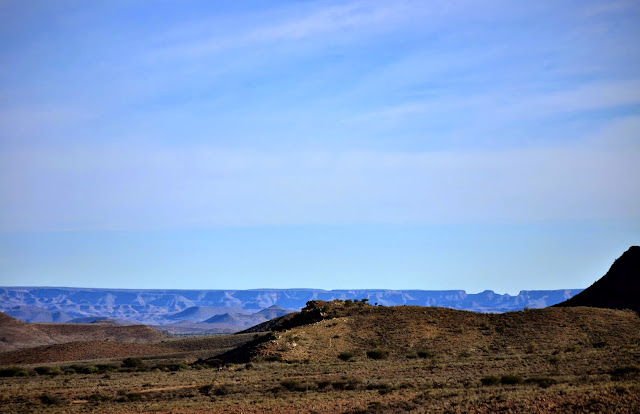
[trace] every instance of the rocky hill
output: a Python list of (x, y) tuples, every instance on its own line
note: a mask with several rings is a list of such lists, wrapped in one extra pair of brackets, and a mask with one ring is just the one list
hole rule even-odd
[(549, 352), (577, 347), (622, 347), (640, 343), (640, 318), (635, 312), (581, 307), (568, 309), (550, 308), (498, 314), (484, 314), (440, 308), (429, 308), (409, 306), (393, 307), (377, 307), (362, 303), (329, 302), (315, 301), (300, 312), (284, 316), (261, 326), (272, 331), (271, 335), (220, 356), (231, 362), (243, 362), (257, 358), (274, 358), (287, 361), (330, 361), (338, 359), (342, 353), (345, 358), (367, 358), (367, 353), (380, 351), (384, 358), (399, 359), (413, 358), (422, 353), (432, 355), (483, 355), (494, 350), (522, 353)]
[(592, 285), (577, 295), (557, 305), (559, 307), (567, 307), (584, 306), (617, 309), (630, 309), (640, 313), (640, 246), (632, 246), (620, 257), (616, 260), (606, 274)]
[(153, 328), (141, 325), (125, 326), (118, 326), (106, 324), (48, 324), (42, 323), (36, 324), (23, 322), (0, 312), (0, 352), (23, 348), (77, 341), (109, 341), (133, 343), (145, 343), (161, 341), (166, 338), (164, 334)]

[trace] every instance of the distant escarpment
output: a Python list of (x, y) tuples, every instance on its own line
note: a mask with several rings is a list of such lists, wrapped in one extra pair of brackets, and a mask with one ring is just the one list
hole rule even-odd
[[(437, 291), (368, 289), (358, 290), (280, 289), (246, 290), (144, 290), (28, 287), (0, 287), (0, 310), (26, 322), (65, 322), (80, 318), (107, 318), (118, 323), (124, 320), (150, 325), (164, 325), (167, 330), (180, 328), (176, 324), (201, 332), (239, 330), (247, 328), (247, 322), (256, 323), (279, 316), (278, 312), (302, 309), (308, 301), (319, 300), (329, 301), (367, 298), (371, 304), (390, 306), (410, 305), (417, 306), (442, 307), (479, 312), (506, 312), (516, 310), (542, 308), (564, 301), (579, 293), (579, 289), (523, 291), (516, 295), (499, 294), (489, 290), (473, 294), (460, 290)], [(216, 316), (228, 314), (220, 324)]]
[(573, 297), (554, 306), (563, 307), (570, 307), (583, 306), (616, 309), (630, 309), (640, 313), (640, 246), (632, 246), (620, 257), (615, 261), (607, 273), (585, 290)]

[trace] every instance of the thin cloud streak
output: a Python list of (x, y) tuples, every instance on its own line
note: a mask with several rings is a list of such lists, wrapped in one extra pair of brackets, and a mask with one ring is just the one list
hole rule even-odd
[(605, 151), (597, 146), (482, 152), (383, 153), (369, 151), (337, 153), (275, 153), (207, 148), (162, 149), (102, 148), (4, 154), (0, 162), (1, 190), (0, 231), (55, 230), (121, 230), (166, 229), (199, 226), (228, 226), (362, 223), (476, 223), (562, 219), (639, 218), (640, 195), (628, 186), (640, 178), (640, 165), (636, 162), (640, 149), (637, 143), (630, 148)]

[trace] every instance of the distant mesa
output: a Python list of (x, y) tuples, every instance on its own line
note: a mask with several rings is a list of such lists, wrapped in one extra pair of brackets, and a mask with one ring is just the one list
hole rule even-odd
[(180, 312), (166, 316), (166, 319), (174, 321), (179, 321), (186, 320), (194, 322), (201, 322), (211, 318), (217, 315), (221, 315), (227, 313), (245, 313), (247, 312), (240, 307), (236, 306), (229, 307), (217, 306), (192, 306)]
[(74, 318), (65, 313), (60, 311), (52, 311), (40, 307), (25, 305), (18, 305), (4, 312), (5, 314), (25, 322), (38, 323), (61, 323), (68, 322)]
[(640, 313), (640, 246), (632, 246), (620, 257), (615, 261), (609, 270), (604, 276), (589, 287), (580, 293), (567, 300), (556, 305), (558, 307), (573, 307), (582, 306), (617, 309), (630, 309)]
[(116, 325), (121, 325), (125, 326), (130, 325), (135, 325), (136, 323), (128, 320), (119, 318), (101, 317), (81, 317), (79, 318), (75, 318), (68, 321), (66, 323), (79, 324), (93, 324)]

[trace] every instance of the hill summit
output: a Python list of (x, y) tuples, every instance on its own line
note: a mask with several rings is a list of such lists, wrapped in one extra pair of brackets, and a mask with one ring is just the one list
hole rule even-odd
[(640, 313), (640, 246), (631, 246), (624, 254), (615, 261), (607, 273), (588, 288), (577, 295), (554, 306), (561, 307), (568, 307), (583, 306), (618, 309), (631, 309)]

